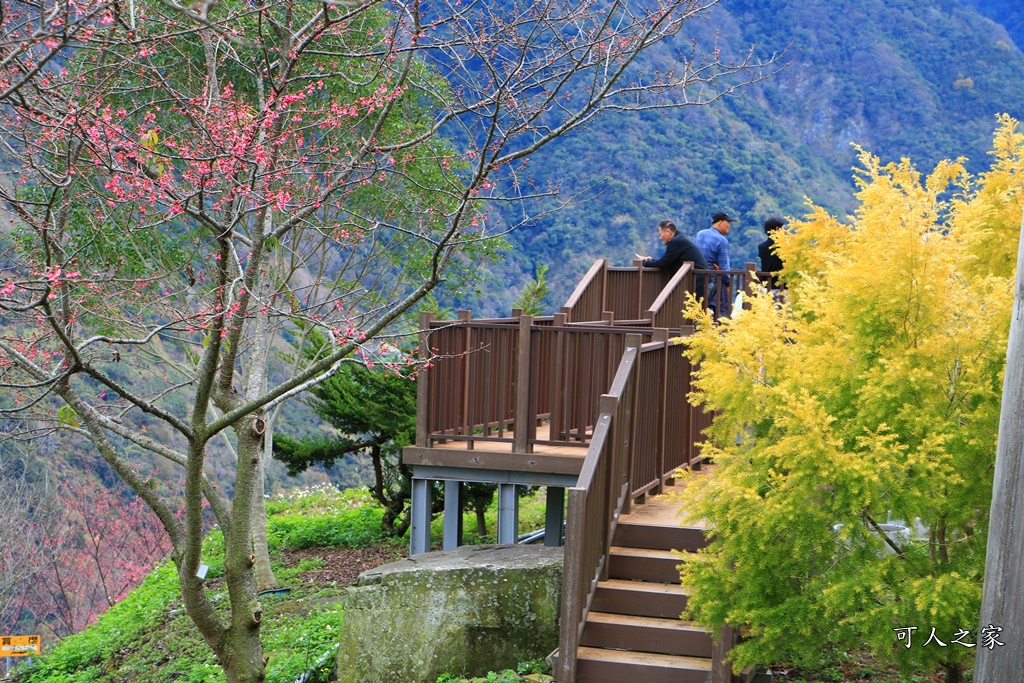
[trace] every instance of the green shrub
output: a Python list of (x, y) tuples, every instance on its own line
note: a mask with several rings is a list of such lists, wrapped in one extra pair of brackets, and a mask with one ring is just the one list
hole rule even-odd
[(277, 548), (298, 549), (312, 547), (336, 547), (359, 548), (368, 547), (385, 539), (380, 526), (383, 512), (380, 507), (372, 505), (365, 505), (355, 509), (343, 510), (332, 515), (312, 517), (302, 514), (279, 514), (268, 518), (268, 539), (271, 546)]

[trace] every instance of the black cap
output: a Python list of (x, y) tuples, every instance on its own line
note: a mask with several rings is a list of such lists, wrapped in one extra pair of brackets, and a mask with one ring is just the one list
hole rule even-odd
[(716, 212), (712, 217), (712, 223), (716, 223), (722, 221), (732, 222), (736, 219), (723, 212)]
[(765, 233), (768, 234), (773, 230), (783, 227), (786, 223), (780, 216), (771, 216), (765, 220), (763, 225)]

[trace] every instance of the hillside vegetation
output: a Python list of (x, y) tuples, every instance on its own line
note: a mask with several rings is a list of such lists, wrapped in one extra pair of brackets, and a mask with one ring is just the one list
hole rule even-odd
[[(364, 570), (402, 558), (407, 551), (408, 539), (385, 540), (380, 529), (383, 510), (364, 488), (340, 491), (330, 486), (318, 486), (268, 500), (268, 531), (276, 576), (288, 593), (263, 595), (263, 645), (269, 659), (267, 674), (270, 683), (290, 683), (309, 671), (308, 683), (328, 681), (343, 619), (346, 587)], [(61, 641), (41, 658), (15, 675), (17, 683), (166, 683), (173, 680), (194, 683), (223, 683), (225, 674), (183, 610), (174, 566), (165, 560), (123, 600), (101, 615), (93, 626)], [(223, 536), (215, 529), (204, 542), (203, 561), (209, 568), (205, 581), (216, 605), (227, 603), (227, 589), (223, 582)], [(520, 520), (525, 530), (543, 526), (543, 495), (524, 497)], [(496, 528), (496, 503), (486, 515), (490, 529)], [(539, 664), (524, 665), (521, 672), (541, 680), (535, 672)], [(468, 532), (470, 542), (494, 541)], [(517, 672), (507, 672), (503, 680), (520, 680)], [(434, 537), (441, 537), (440, 519)], [(467, 518), (467, 531), (475, 525)]]
[[(551, 263), (552, 307), (561, 305), (596, 257), (608, 257), (614, 265), (627, 265), (634, 252), (651, 253), (660, 248), (654, 227), (660, 218), (672, 218), (688, 236), (710, 225), (711, 213), (722, 209), (739, 216), (730, 236), (734, 264), (755, 261), (764, 218), (776, 213), (800, 219), (806, 212), (806, 198), (841, 218), (856, 207), (850, 171), (857, 160), (853, 142), (886, 160), (908, 157), (928, 169), (944, 158), (966, 157), (969, 172), (984, 171), (996, 114), (1024, 115), (1024, 54), (1020, 51), (1024, 11), (1016, 0), (837, 0), (830, 2), (795, 0), (723, 0), (704, 21), (693, 22), (690, 34), (647, 55), (640, 69), (646, 75), (665, 65), (675, 52), (689, 50), (691, 38), (706, 47), (717, 38), (724, 59), (753, 51), (763, 57), (785, 50), (789, 66), (779, 74), (708, 107), (606, 116), (530, 159), (529, 172), (537, 188), (559, 185), (565, 198), (581, 193), (590, 200), (548, 215), (510, 235), (513, 246), (505, 261), (489, 268), (481, 297), (467, 297), (463, 304), (477, 312), (508, 314), (512, 299), (540, 263)], [(1013, 39), (999, 21), (1016, 32)]]

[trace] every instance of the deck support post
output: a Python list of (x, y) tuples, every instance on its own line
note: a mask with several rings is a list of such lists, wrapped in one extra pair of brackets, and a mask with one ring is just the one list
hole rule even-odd
[(462, 482), (448, 479), (445, 483), (444, 498), (444, 527), (443, 550), (451, 550), (463, 545)]
[(565, 489), (561, 487), (548, 486), (546, 490), (545, 533), (544, 545), (548, 547), (561, 547), (563, 543), (563, 536), (565, 516), (564, 512), (565, 494)]
[(497, 540), (498, 544), (515, 544), (518, 539), (518, 507), (519, 503), (515, 484), (499, 483), (498, 488), (499, 503), (498, 508), (498, 535)]
[(410, 554), (412, 555), (429, 552), (431, 545), (431, 532), (430, 527), (432, 503), (431, 480), (419, 478), (413, 478), (412, 483), (411, 518), (410, 545)]

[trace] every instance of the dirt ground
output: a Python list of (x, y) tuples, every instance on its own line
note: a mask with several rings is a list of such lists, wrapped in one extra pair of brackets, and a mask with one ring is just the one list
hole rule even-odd
[(376, 547), (356, 549), (338, 548), (311, 548), (287, 552), (284, 561), (286, 567), (294, 566), (304, 559), (320, 559), (324, 562), (322, 568), (301, 573), (297, 576), (303, 583), (321, 586), (333, 584), (338, 585), (349, 585), (354, 583), (359, 574), (375, 567), (402, 559), (408, 554), (407, 550), (390, 546), (376, 546)]

